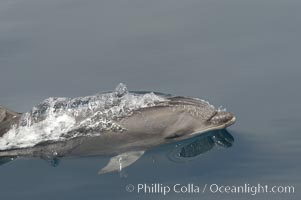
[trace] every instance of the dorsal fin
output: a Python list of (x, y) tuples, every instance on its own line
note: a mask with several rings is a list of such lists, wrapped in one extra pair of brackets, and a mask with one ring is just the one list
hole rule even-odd
[(0, 105), (0, 113), (3, 112), (4, 112), (8, 115), (17, 116), (21, 115), (23, 113), (19, 113), (14, 111), (10, 109)]
[(9, 130), (12, 124), (16, 123), (19, 119), (21, 115), (21, 113), (16, 113), (18, 112), (13, 111), (2, 106), (0, 106), (0, 137)]
[(6, 110), (5, 110), (0, 107), (0, 122), (4, 121), (4, 120), (6, 117)]

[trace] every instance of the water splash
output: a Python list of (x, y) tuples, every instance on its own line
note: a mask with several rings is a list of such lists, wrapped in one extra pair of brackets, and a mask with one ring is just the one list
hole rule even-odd
[(125, 84), (121, 83), (118, 83), (120, 84), (116, 87), (115, 92), (114, 92), (117, 97), (121, 97), (127, 94), (128, 92), (128, 90)]
[(217, 110), (219, 112), (226, 112), (227, 110), (225, 107), (221, 106), (219, 106)]
[(4, 150), (14, 148), (32, 147), (41, 142), (50, 141), (60, 141), (77, 137), (102, 134), (107, 131), (122, 132), (126, 129), (116, 122), (120, 118), (132, 115), (135, 110), (142, 108), (155, 106), (168, 100), (162, 96), (157, 95), (151, 92), (143, 94), (131, 93), (124, 84), (120, 83), (112, 93), (100, 93), (92, 96), (73, 98), (56, 98), (52, 97), (45, 100), (28, 112), (23, 114), (21, 117), (20, 123), (10, 129), (0, 140), (0, 150)]

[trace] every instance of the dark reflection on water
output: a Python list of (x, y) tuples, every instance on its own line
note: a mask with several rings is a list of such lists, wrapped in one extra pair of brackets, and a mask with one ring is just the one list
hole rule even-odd
[(10, 157), (1, 157), (0, 160), (0, 166), (12, 161), (14, 159)]
[(196, 159), (199, 155), (207, 152), (211, 150), (215, 146), (219, 146), (225, 148), (231, 147), (234, 141), (234, 139), (232, 135), (226, 130), (228, 129), (225, 129), (221, 130), (211, 131), (183, 142), (179, 142), (179, 143), (175, 145), (175, 149), (170, 152), (168, 156), (169, 156), (170, 160), (177, 162), (184, 162)]

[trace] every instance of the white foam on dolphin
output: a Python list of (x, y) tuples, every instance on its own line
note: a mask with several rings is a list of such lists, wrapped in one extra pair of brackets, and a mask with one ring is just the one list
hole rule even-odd
[(116, 88), (114, 92), (98, 94), (86, 97), (70, 98), (48, 98), (28, 112), (23, 114), (21, 117), (20, 123), (12, 128), (0, 138), (0, 150), (5, 150), (7, 149), (32, 147), (39, 143), (47, 141), (60, 141), (84, 135), (93, 135), (102, 134), (104, 131), (109, 130), (119, 131), (122, 133), (123, 127), (113, 121), (115, 119), (131, 115), (136, 109), (155, 106), (168, 100), (162, 96), (159, 96), (151, 92), (143, 94), (130, 93), (124, 84), (120, 83)]

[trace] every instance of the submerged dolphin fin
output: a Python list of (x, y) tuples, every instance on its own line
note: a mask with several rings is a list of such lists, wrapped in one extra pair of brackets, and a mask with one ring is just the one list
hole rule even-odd
[(131, 152), (126, 152), (118, 155), (111, 158), (107, 165), (100, 170), (99, 170), (98, 174), (103, 174), (111, 172), (118, 171), (120, 172), (123, 168), (127, 167), (132, 164), (140, 158), (144, 153), (144, 151), (129, 151)]

